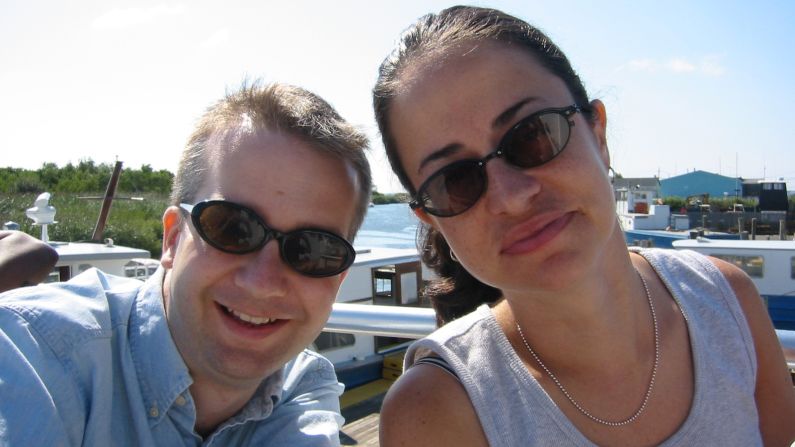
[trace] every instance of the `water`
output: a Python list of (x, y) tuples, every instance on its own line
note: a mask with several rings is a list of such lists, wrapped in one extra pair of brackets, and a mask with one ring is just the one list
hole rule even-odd
[(416, 248), (416, 232), (419, 221), (406, 203), (395, 204), (376, 205), (369, 208), (362, 226), (353, 244), (357, 247), (363, 247)]

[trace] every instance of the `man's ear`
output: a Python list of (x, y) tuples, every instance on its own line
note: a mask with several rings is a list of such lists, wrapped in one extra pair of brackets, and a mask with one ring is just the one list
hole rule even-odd
[(183, 231), (182, 221), (183, 217), (180, 209), (175, 206), (170, 206), (165, 211), (162, 219), (164, 232), (163, 236), (161, 264), (164, 268), (168, 269), (172, 268), (181, 232)]
[(592, 129), (599, 146), (599, 154), (606, 169), (609, 169), (610, 165), (610, 157), (608, 147), (606, 140), (606, 127), (607, 123), (606, 110), (604, 103), (597, 99), (590, 102), (592, 113)]

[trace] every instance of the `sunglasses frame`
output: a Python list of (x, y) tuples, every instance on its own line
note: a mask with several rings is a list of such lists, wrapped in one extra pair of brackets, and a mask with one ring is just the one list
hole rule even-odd
[[(272, 240), (278, 241), (281, 260), (292, 269), (302, 275), (315, 278), (335, 276), (347, 270), (355, 260), (355, 250), (349, 241), (341, 236), (329, 231), (315, 228), (301, 228), (287, 232), (282, 232), (268, 226), (260, 216), (252, 209), (234, 202), (220, 199), (211, 199), (198, 202), (194, 205), (184, 203), (180, 203), (179, 207), (190, 215), (192, 224), (204, 242), (221, 252), (238, 255), (248, 254), (259, 250)], [(230, 250), (211, 239), (206, 233), (201, 223), (201, 213), (207, 208), (216, 205), (235, 209), (249, 214), (255, 223), (263, 229), (265, 234), (261, 241), (249, 248), (241, 250)], [(339, 268), (329, 273), (317, 274), (300, 270), (289, 262), (285, 246), (288, 239), (302, 233), (309, 233), (320, 234), (340, 242), (341, 246), (347, 253), (344, 261)]]
[[(575, 124), (571, 117), (578, 112), (583, 112), (582, 108), (575, 103), (567, 107), (542, 109), (527, 116), (516, 123), (503, 135), (496, 149), (480, 159), (475, 158), (459, 160), (444, 166), (429, 176), (420, 186), (416, 194), (409, 204), (412, 209), (422, 208), (426, 213), (439, 217), (452, 217), (463, 213), (476, 204), (488, 187), (488, 178), (485, 171), (486, 164), (494, 158), (504, 158), (508, 164), (515, 167), (525, 169), (541, 166), (554, 159), (566, 148), (571, 136), (571, 129)], [(526, 166), (517, 163), (511, 156), (511, 146), (506, 144), (518, 129), (526, 123), (539, 117), (547, 114), (554, 114), (562, 117), (569, 127), (566, 140), (552, 157), (540, 163)], [(427, 206), (431, 199), (426, 190), (437, 177), (462, 164), (468, 164), (480, 171), (483, 178), (482, 187), (480, 191), (470, 204), (460, 211), (447, 213)]]

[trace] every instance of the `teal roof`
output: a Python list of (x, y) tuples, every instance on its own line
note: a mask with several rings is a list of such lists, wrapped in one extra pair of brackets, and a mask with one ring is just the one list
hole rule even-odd
[(718, 197), (742, 195), (742, 180), (733, 177), (729, 177), (704, 171), (695, 171), (689, 173), (661, 180), (661, 193), (663, 197), (676, 196), (681, 197), (685, 197), (693, 195), (708, 194), (712, 197)]

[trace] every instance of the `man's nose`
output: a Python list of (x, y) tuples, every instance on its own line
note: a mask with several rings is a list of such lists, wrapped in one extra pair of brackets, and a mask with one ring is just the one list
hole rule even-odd
[(287, 291), (287, 275), (291, 274), (291, 268), (281, 259), (278, 240), (269, 240), (260, 250), (245, 256), (238, 268), (235, 279), (237, 285), (252, 292), (257, 296), (284, 296)]

